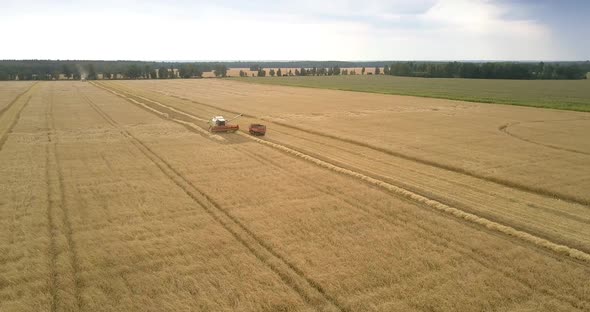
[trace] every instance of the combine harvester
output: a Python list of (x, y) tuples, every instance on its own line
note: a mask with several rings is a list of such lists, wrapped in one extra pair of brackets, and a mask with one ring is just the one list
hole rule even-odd
[(214, 133), (225, 132), (231, 132), (231, 133), (235, 132), (239, 130), (239, 125), (235, 125), (229, 124), (229, 122), (242, 116), (242, 114), (240, 114), (231, 119), (227, 120), (222, 116), (214, 116), (209, 122), (209, 131)]
[[(239, 125), (228, 124), (229, 122), (238, 118), (242, 116), (242, 114), (240, 114), (231, 119), (227, 120), (222, 116), (213, 116), (209, 122), (209, 132), (216, 133), (223, 133), (221, 132), (229, 133), (233, 133), (239, 130)], [(262, 124), (250, 124), (249, 129), (248, 128), (250, 134), (256, 136), (264, 136), (266, 132), (266, 126)]]

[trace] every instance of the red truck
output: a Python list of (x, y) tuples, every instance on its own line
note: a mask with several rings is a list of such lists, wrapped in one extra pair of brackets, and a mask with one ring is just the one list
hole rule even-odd
[(261, 124), (250, 124), (249, 128), (249, 132), (251, 135), (258, 136), (264, 136), (266, 132), (266, 126)]

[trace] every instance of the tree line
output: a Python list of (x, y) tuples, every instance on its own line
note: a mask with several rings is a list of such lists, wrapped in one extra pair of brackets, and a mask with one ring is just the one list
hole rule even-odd
[[(494, 79), (585, 79), (590, 69), (590, 62), (492, 62), (343, 62), (331, 61), (267, 62), (147, 62), (135, 61), (93, 61), (37, 60), (0, 60), (0, 80), (53, 80), (62, 77), (70, 79), (97, 79), (100, 73), (103, 79), (159, 79), (182, 78), (201, 78), (204, 72), (213, 72), (216, 77), (225, 77), (229, 68), (248, 68), (260, 77), (269, 76), (319, 76), (369, 74), (365, 68), (375, 67), (374, 74), (401, 76), (435, 78), (471, 78)], [(248, 75), (245, 71), (241, 71), (240, 76), (244, 77)], [(284, 68), (265, 70), (269, 67)], [(358, 71), (349, 67), (361, 68)]]
[(526, 63), (522, 62), (487, 62), (483, 63), (461, 62), (434, 63), (418, 62), (396, 62), (389, 65), (385, 65), (383, 71), (385, 75), (433, 78), (469, 78), (492, 79), (586, 79), (587, 72), (590, 72), (590, 62), (566, 62), (565, 63), (553, 62)]
[(59, 61), (37, 60), (0, 60), (0, 80), (53, 80), (60, 79), (60, 76), (69, 79), (79, 79), (83, 78), (91, 80), (97, 79), (101, 74), (103, 79), (146, 79), (197, 78), (202, 77), (203, 73), (213, 71), (217, 77), (226, 77), (228, 67), (224, 64), (216, 62), (199, 63), (193, 62), (151, 62), (129, 61)]

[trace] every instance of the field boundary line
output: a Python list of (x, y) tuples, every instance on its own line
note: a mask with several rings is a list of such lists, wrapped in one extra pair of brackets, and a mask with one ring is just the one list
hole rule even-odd
[[(203, 191), (198, 188), (176, 169), (139, 139), (128, 131), (124, 129), (87, 97), (85, 97), (89, 104), (109, 123), (120, 130), (136, 148), (155, 164), (169, 179), (202, 208), (260, 261), (274, 272), (289, 287), (301, 296), (304, 301), (312, 307), (324, 311), (349, 311), (334, 298), (327, 294), (321, 285), (308, 277), (300, 270), (275, 251), (241, 222)], [(123, 95), (115, 94), (127, 100), (131, 100)], [(107, 87), (97, 86), (110, 92)], [(151, 111), (163, 117), (162, 112), (158, 113)], [(169, 119), (174, 122), (180, 122), (175, 119)], [(135, 104), (136, 101), (129, 101)]]
[[(304, 132), (310, 134), (328, 138), (344, 142), (366, 148), (392, 156), (449, 171), (465, 175), (488, 182), (534, 194), (561, 200), (586, 206), (590, 206), (590, 200), (576, 196), (553, 191), (544, 188), (532, 186), (491, 176), (480, 174), (471, 170), (426, 159), (401, 153), (367, 143), (326, 133), (289, 124), (245, 113), (242, 113), (243, 116), (256, 119), (262, 120), (269, 123)], [(239, 112), (234, 111), (214, 105), (197, 101), (184, 97), (173, 94), (160, 91), (153, 91), (161, 94), (190, 102), (199, 105), (234, 114), (239, 114)]]
[[(582, 251), (562, 244), (558, 244), (551, 241), (514, 228), (450, 206), (440, 202), (386, 182), (349, 169), (344, 168), (285, 146), (257, 138), (240, 131), (239, 130), (236, 134), (265, 145), (269, 146), (313, 163), (321, 167), (352, 177), (381, 188), (395, 194), (412, 200), (430, 207), (436, 210), (484, 227), (491, 230), (513, 237), (554, 252), (558, 254), (565, 255), (575, 259), (590, 263), (590, 254), (586, 253)], [(166, 109), (168, 105), (158, 103)]]

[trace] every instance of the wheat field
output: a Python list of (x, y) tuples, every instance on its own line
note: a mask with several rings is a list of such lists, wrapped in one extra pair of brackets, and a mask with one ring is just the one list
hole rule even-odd
[[(590, 146), (584, 135), (590, 128), (589, 115), (582, 113), (397, 96), (259, 85), (214, 79), (156, 81), (0, 83), (0, 311), (506, 311), (589, 311), (590, 307), (589, 163)], [(204, 121), (216, 114), (231, 117), (239, 112), (245, 115), (235, 121), (243, 130), (235, 134), (209, 135)], [(267, 136), (255, 139), (244, 132), (251, 121), (267, 124)]]

